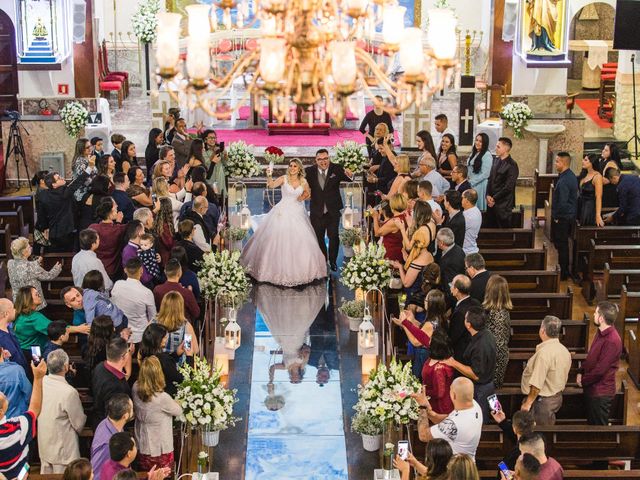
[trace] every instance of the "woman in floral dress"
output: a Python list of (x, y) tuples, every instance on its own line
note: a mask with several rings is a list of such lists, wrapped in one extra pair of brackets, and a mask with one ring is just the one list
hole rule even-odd
[(496, 344), (496, 365), (494, 377), (494, 383), (496, 388), (500, 388), (503, 382), (507, 366), (509, 355), (509, 343), (511, 331), (510, 326), (510, 315), (509, 311), (513, 308), (510, 297), (508, 283), (504, 277), (497, 275), (493, 275), (488, 279), (483, 306), (488, 314), (488, 322), (487, 326), (490, 332), (494, 335)]

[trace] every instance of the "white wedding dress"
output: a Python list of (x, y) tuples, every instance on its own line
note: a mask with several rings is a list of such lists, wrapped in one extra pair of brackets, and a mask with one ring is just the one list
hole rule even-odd
[(304, 285), (327, 276), (326, 260), (318, 245), (315, 233), (304, 205), (298, 198), (303, 192), (303, 186), (293, 188), (288, 182), (287, 175), (282, 186), (282, 198), (262, 220), (245, 246), (239, 261), (246, 269), (248, 274), (256, 280), (282, 286), (291, 286)]

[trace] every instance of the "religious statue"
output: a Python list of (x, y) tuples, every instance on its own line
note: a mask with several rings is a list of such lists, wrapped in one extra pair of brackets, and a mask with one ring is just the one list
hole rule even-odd
[(539, 55), (548, 52), (555, 55), (560, 52), (554, 42), (559, 24), (559, 3), (563, 0), (525, 0), (527, 7), (527, 13), (529, 17), (528, 34), (532, 41), (531, 52)]
[(48, 35), (47, 29), (46, 28), (43, 22), (42, 18), (38, 17), (36, 24), (33, 30), (33, 36), (34, 36), (36, 40), (45, 40)]

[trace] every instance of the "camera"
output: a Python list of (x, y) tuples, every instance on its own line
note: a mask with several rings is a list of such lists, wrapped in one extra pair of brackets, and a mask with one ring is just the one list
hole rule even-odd
[(13, 121), (18, 121), (20, 118), (20, 114), (18, 111), (6, 110), (5, 113), (6, 116)]

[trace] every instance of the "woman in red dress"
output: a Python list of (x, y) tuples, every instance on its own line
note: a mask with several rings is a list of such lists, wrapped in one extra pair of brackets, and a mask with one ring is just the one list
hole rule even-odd
[(385, 259), (401, 262), (404, 262), (402, 250), (403, 239), (402, 234), (395, 219), (398, 219), (406, 224), (406, 214), (407, 202), (403, 195), (398, 193), (392, 196), (389, 200), (386, 209), (383, 205), (382, 210), (386, 219), (383, 223), (380, 222), (380, 210), (376, 209), (370, 210), (372, 213), (374, 232), (375, 237), (382, 237), (382, 243), (386, 250)]

